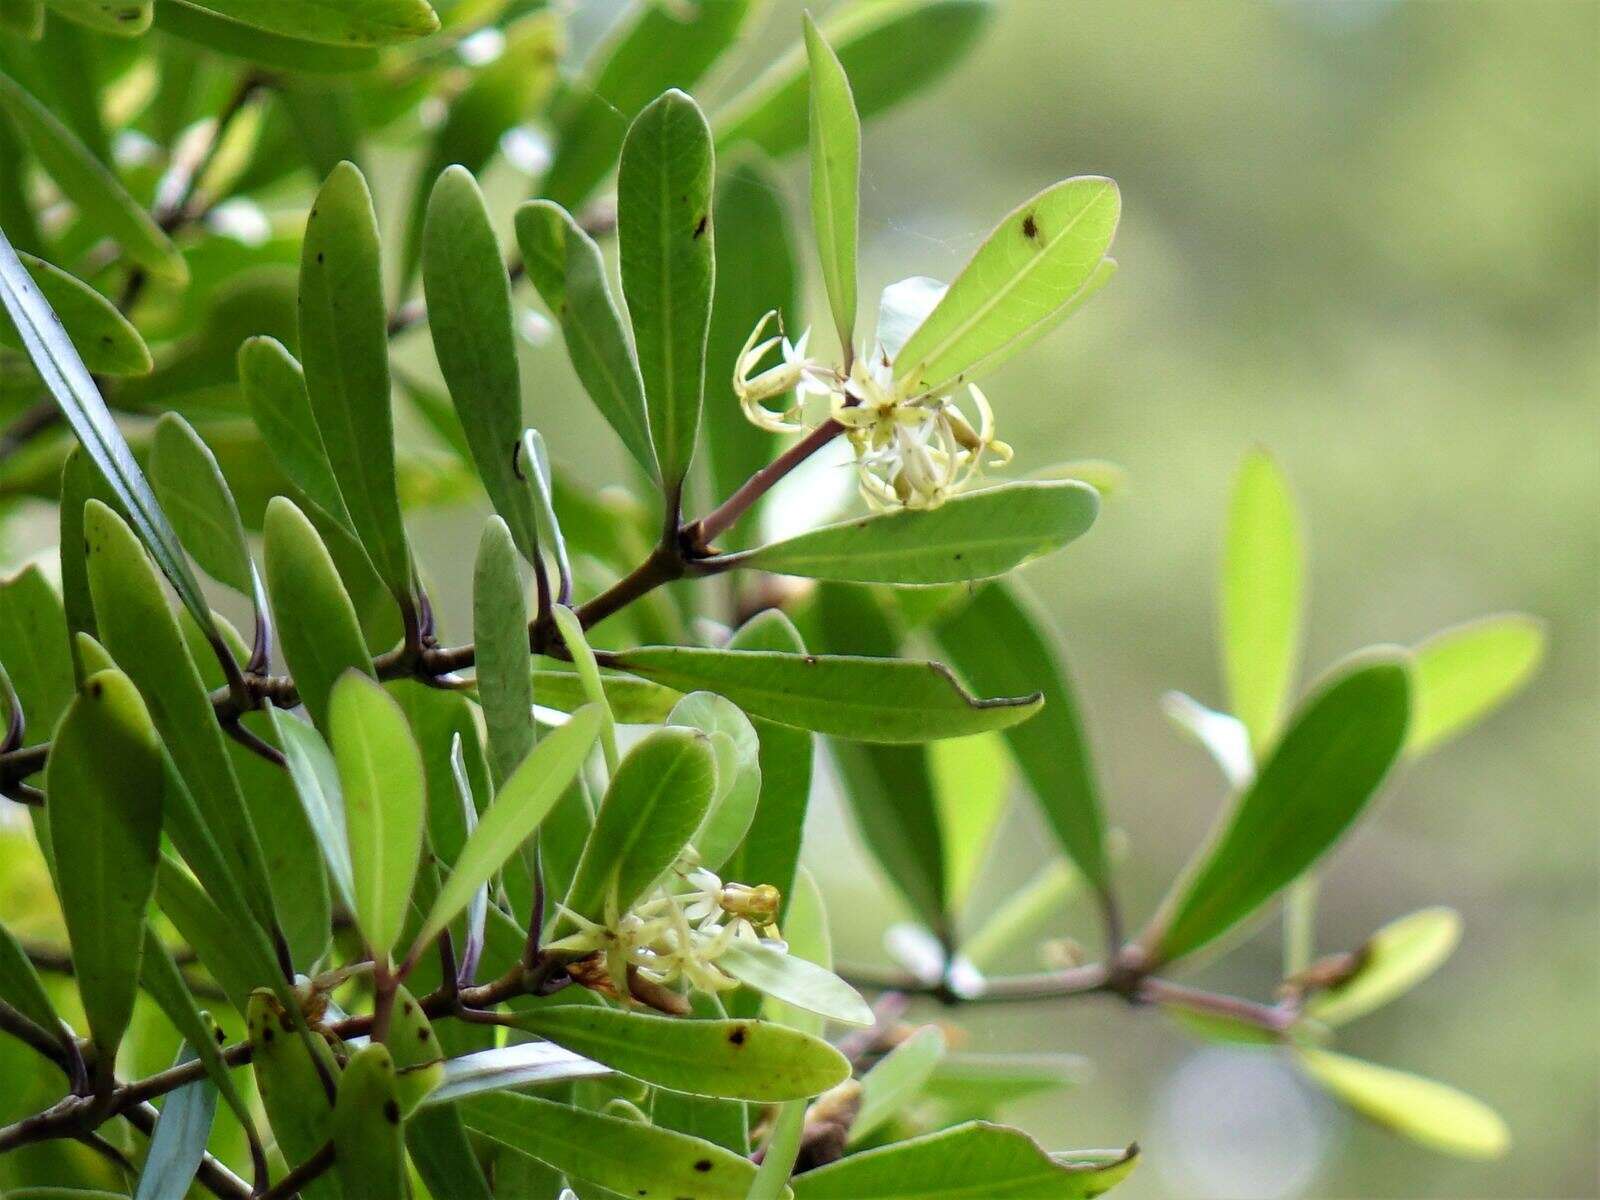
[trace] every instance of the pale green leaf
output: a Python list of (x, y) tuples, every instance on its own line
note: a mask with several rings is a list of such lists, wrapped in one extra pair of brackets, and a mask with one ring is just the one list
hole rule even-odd
[(1299, 1063), (1315, 1081), (1353, 1109), (1391, 1131), (1442, 1152), (1465, 1158), (1485, 1159), (1502, 1157), (1510, 1147), (1510, 1132), (1502, 1118), (1482, 1101), (1441, 1083), (1346, 1056), (1311, 1048), (1298, 1051)]
[(1273, 458), (1262, 449), (1247, 454), (1236, 476), (1226, 524), (1222, 571), (1220, 613), (1223, 665), (1233, 712), (1247, 726), (1254, 751), (1262, 755), (1276, 738), (1293, 683), (1300, 647), (1304, 608), (1305, 555), (1299, 517), (1284, 474)]
[[(337, 1084), (340, 1072), (327, 1044), (319, 1037), (298, 1037), (289, 1019), (266, 992), (250, 995), (247, 1018), (252, 1055), (251, 1064), (262, 1103), (275, 1141), (286, 1162), (294, 1165), (309, 1158), (329, 1140), (333, 1105), (324, 1080)], [(302, 1200), (344, 1200), (337, 1175), (329, 1174), (307, 1185), (301, 1192)]]
[(1002, 816), (1013, 781), (1012, 766), (1002, 734), (986, 733), (971, 737), (934, 742), (927, 748), (935, 798), (945, 851), (946, 892), (952, 911), (959, 911), (969, 894)]
[(840, 343), (847, 358), (852, 357), (857, 305), (857, 258), (861, 132), (849, 79), (834, 52), (808, 13), (804, 16), (804, 36), (809, 66), (810, 203), (815, 237), (824, 281)]
[(193, 6), (271, 34), (337, 45), (365, 46), (410, 41), (439, 29), (439, 19), (426, 0), (193, 0)]
[(1544, 655), (1546, 637), (1543, 623), (1521, 614), (1505, 614), (1463, 624), (1434, 635), (1414, 649), (1415, 714), (1406, 749), (1412, 755), (1428, 752), (1476, 723), (1522, 688), (1536, 671)]
[(912, 1103), (930, 1078), (946, 1052), (945, 1036), (939, 1027), (930, 1025), (919, 1029), (878, 1062), (861, 1078), (861, 1105), (849, 1131), (849, 1144), (857, 1146)]
[(710, 736), (717, 762), (718, 786), (712, 805), (692, 841), (704, 867), (719, 872), (744, 839), (754, 817), (763, 784), (759, 764), (759, 738), (752, 724), (735, 705), (712, 692), (695, 692), (683, 698), (669, 716), (667, 723), (697, 729)]
[(330, 735), (343, 797), (357, 923), (371, 951), (380, 959), (391, 952), (405, 922), (422, 846), (426, 804), (422, 760), (401, 708), (378, 684), (358, 672), (348, 671), (333, 685), (329, 705)]
[(747, 986), (791, 1006), (846, 1024), (871, 1025), (874, 1019), (872, 1010), (852, 987), (826, 968), (763, 943), (754, 944), (736, 939), (716, 961), (718, 968)]
[(257, 588), (256, 577), (238, 508), (213, 454), (189, 423), (178, 413), (165, 413), (156, 423), (150, 458), (150, 480), (181, 541), (202, 568), (215, 579), (254, 600)]
[(449, 1059), (444, 1065), (444, 1079), (423, 1101), (423, 1108), (451, 1103), (487, 1092), (517, 1089), (532, 1085), (553, 1084), (610, 1075), (611, 1069), (550, 1042), (526, 1042), (499, 1047)]
[[(18, 256), (46, 302), (56, 314), (89, 371), (114, 376), (142, 375), (151, 371), (154, 362), (141, 336), (110, 300), (74, 276), (33, 255), (19, 252)], [(0, 311), (0, 344), (24, 351), (26, 346), (12, 321)]]
[(267, 709), (286, 761), (286, 768), (324, 858), (339, 901), (347, 909), (354, 909), (354, 881), (344, 814), (344, 807), (335, 760), (327, 744), (314, 728), (300, 719), (269, 704)]
[(340, 1078), (331, 1123), (331, 1137), (335, 1150), (335, 1167), (346, 1200), (391, 1200), (406, 1194), (406, 1157), (394, 1061), (388, 1048), (381, 1044), (369, 1044), (355, 1051)]
[(342, 76), (372, 68), (379, 61), (376, 47), (339, 45), (278, 34), (218, 14), (191, 0), (161, 0), (154, 12), (155, 29), (225, 55), (285, 71), (338, 75)]
[(1329, 1025), (1341, 1025), (1369, 1013), (1411, 990), (1434, 972), (1451, 956), (1461, 937), (1461, 917), (1456, 911), (1443, 907), (1431, 907), (1393, 921), (1374, 933), (1360, 950), (1360, 964), (1350, 977), (1334, 988), (1313, 995), (1305, 1004), (1305, 1014)]
[[(209, 1080), (201, 1079), (174, 1090), (166, 1097), (152, 1135), (134, 1200), (161, 1200), (185, 1194), (203, 1158), (214, 1119), (218, 1095), (216, 1088)], [(196, 1059), (196, 1052), (186, 1044), (181, 1048), (174, 1066), (180, 1066)]]
[(608, 772), (615, 774), (619, 765), (619, 756), (616, 734), (616, 721), (610, 707), (595, 656), (587, 641), (582, 625), (576, 614), (568, 607), (559, 604), (552, 607), (552, 615), (588, 702), (596, 707), (601, 716), (600, 740)]
[(279, 341), (259, 335), (248, 339), (240, 346), (237, 365), (240, 383), (254, 421), (278, 467), (303, 496), (326, 515), (354, 533), (354, 528), (344, 503), (306, 389), (305, 375), (299, 363)]

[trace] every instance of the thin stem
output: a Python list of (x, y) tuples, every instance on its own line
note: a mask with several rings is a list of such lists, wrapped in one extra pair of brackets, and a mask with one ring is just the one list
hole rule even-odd
[(276, 1184), (261, 1195), (260, 1200), (284, 1200), (295, 1195), (306, 1185), (327, 1172), (334, 1164), (336, 1157), (334, 1145), (331, 1141), (324, 1144), (307, 1159), (288, 1173)]
[(830, 418), (755, 474), (731, 496), (715, 509), (686, 528), (682, 535), (682, 542), (698, 554), (707, 552), (712, 541), (738, 521), (741, 516), (774, 486), (804, 461), (843, 432), (844, 426)]

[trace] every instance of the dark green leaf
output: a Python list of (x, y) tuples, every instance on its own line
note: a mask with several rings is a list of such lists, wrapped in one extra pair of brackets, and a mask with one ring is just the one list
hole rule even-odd
[(560, 325), (573, 367), (586, 391), (640, 467), (653, 477), (658, 472), (638, 365), (607, 282), (605, 267), (598, 245), (565, 211), (550, 201), (538, 200), (522, 206), (516, 214), (516, 229), (529, 277)]
[(848, 359), (852, 353), (857, 304), (856, 265), (858, 233), (861, 131), (849, 80), (839, 60), (808, 13), (804, 17), (804, 35), (809, 67), (809, 123), (811, 213), (823, 277), (840, 343)]
[(10, 930), (0, 924), (0, 1000), (9, 1005), (48, 1034), (68, 1036), (48, 996), (33, 964)]
[(1098, 511), (1098, 494), (1082, 483), (1017, 482), (959, 495), (929, 511), (887, 511), (824, 527), (749, 552), (736, 562), (776, 573), (850, 582), (927, 585), (983, 579), (1003, 574), (1024, 562), (1065, 545), (1089, 529)]
[[(166, 1097), (154, 1129), (134, 1200), (161, 1200), (185, 1194), (203, 1158), (215, 1115), (218, 1092), (208, 1080), (200, 1079), (175, 1090)], [(196, 1059), (195, 1051), (187, 1044), (181, 1048), (175, 1067)]]
[[(220, 906), (208, 894), (208, 889), (187, 872), (178, 860), (164, 854), (158, 866), (156, 897), (159, 908), (236, 1007), (244, 1007), (253, 989), (270, 987), (281, 975), (269, 943), (248, 936), (241, 938), (238, 927), (256, 928), (238, 891), (233, 911), (245, 913), (242, 923), (237, 916), (225, 916)], [(174, 773), (168, 779), (177, 783), (177, 789), (168, 787), (167, 810), (169, 828), (173, 823), (174, 794), (184, 795)], [(146, 990), (156, 991), (150, 980), (156, 978), (147, 961)], [(263, 947), (265, 954), (255, 953)]]
[(469, 172), (459, 166), (446, 169), (439, 177), (429, 201), (422, 251), (429, 324), (440, 367), (448, 386), (480, 476), (497, 512), (504, 518), (522, 555), (531, 563), (539, 563), (535, 506), (517, 467), (522, 422), (520, 381), (507, 273), (481, 192)]
[(44, 33), (44, 9), (43, 0), (0, 0), (0, 31), (31, 41), (37, 41)]
[(515, 1026), (652, 1085), (690, 1094), (757, 1101), (776, 1101), (817, 1095), (849, 1077), (849, 1064), (837, 1050), (816, 1038), (766, 1021), (726, 1020), (687, 1020), (588, 1006), (545, 1007), (518, 1014)]
[(1162, 963), (1190, 954), (1241, 922), (1322, 857), (1366, 806), (1395, 761), (1405, 736), (1411, 701), (1407, 659), (1399, 652), (1377, 652), (1346, 666), (1304, 704), (1265, 763), (1157, 919), (1150, 938), (1154, 960)]
[[(871, 118), (934, 84), (964, 58), (994, 11), (991, 0), (890, 0), (873, 4), (842, 7), (839, 18), (826, 20), (821, 28), (845, 68), (861, 120)], [(805, 49), (798, 45), (777, 60), (730, 103), (715, 125), (718, 147), (748, 141), (774, 156), (783, 156), (806, 145), (808, 126), (808, 81)]]
[(363, 71), (376, 65), (379, 55), (374, 48), (335, 45), (272, 34), (243, 23), (219, 16), (187, 0), (162, 0), (155, 10), (154, 23), (158, 30), (228, 56), (283, 70), (342, 75)]
[(355, 1051), (341, 1077), (331, 1124), (337, 1172), (346, 1200), (391, 1200), (406, 1193), (406, 1166), (402, 1120), (394, 1062), (386, 1045), (370, 1044)]
[(311, 208), (302, 249), (300, 284), (300, 337), (307, 389), (328, 457), (356, 533), (386, 585), (402, 604), (408, 602), (412, 570), (397, 494), (388, 355), (387, 314), (383, 297), (377, 223), (367, 183), (357, 167), (344, 162), (328, 177)]
[(0, 579), (0, 658), (22, 707), (26, 723), (23, 746), (48, 741), (57, 721), (74, 694), (74, 677), (63, 604), (38, 566), (29, 566), (10, 578)]
[(623, 148), (618, 181), (618, 232), (623, 290), (630, 316), (656, 457), (670, 502), (675, 500), (695, 447), (702, 402), (706, 348), (714, 277), (714, 240), (711, 214), (713, 159), (709, 127), (693, 99), (672, 89), (644, 109), (633, 123)]
[(532, 712), (533, 694), (529, 662), (529, 639), (523, 587), (512, 537), (504, 521), (492, 516), (486, 524), (479, 544), (473, 583), (473, 624), (478, 695), (483, 712), (492, 776), (497, 786), (504, 783), (533, 747), (535, 736)]
[[(48, 305), (53, 310), (90, 371), (108, 375), (124, 376), (148, 374), (154, 364), (142, 337), (112, 303), (87, 284), (42, 259), (23, 253), (18, 255)], [(0, 312), (0, 343), (16, 349), (27, 349), (12, 321)]]
[(1037, 718), (1008, 729), (1005, 736), (1021, 770), (1063, 848), (1092, 884), (1103, 892), (1108, 881), (1103, 822), (1087, 742), (1070, 675), (1058, 648), (1057, 639), (1038, 607), (1007, 583), (995, 582), (980, 588), (969, 604), (942, 620), (935, 629), (939, 643), (965, 677), (975, 686), (987, 692), (1012, 692), (1028, 687), (1040, 687), (1046, 703)]
[(132, 681), (118, 671), (94, 674), (67, 710), (53, 740), (46, 781), (51, 842), (58, 867), (58, 893), (73, 952), (76, 977), (104, 1079), (112, 1075), (117, 1047), (131, 1019), (144, 944), (143, 921), (154, 887), (162, 824), (162, 781), (158, 738)]
[(57, 14), (97, 32), (123, 37), (135, 37), (145, 32), (151, 24), (151, 0), (47, 0), (48, 6)]
[[(262, 1102), (277, 1146), (286, 1162), (292, 1166), (308, 1159), (329, 1140), (332, 1130), (333, 1101), (327, 1089), (338, 1082), (340, 1072), (330, 1050), (320, 1036), (297, 1037), (293, 1024), (267, 993), (258, 992), (250, 996), (247, 1017), (252, 1056), (251, 1063)], [(301, 1189), (302, 1200), (343, 1200), (337, 1176), (327, 1175)]]
[(1043, 703), (1040, 694), (981, 700), (964, 692), (947, 668), (937, 663), (906, 660), (882, 660), (839, 656), (655, 646), (610, 654), (607, 664), (683, 691), (712, 690), (729, 698), (749, 715), (854, 740), (888, 743), (922, 742), (1012, 726), (1033, 716)]

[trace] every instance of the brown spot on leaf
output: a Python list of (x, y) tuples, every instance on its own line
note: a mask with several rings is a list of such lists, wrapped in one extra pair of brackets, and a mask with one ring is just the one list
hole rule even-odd
[(1024, 217), (1022, 228), (1025, 238), (1034, 239), (1039, 236), (1039, 229), (1035, 216), (1031, 213)]
[(729, 1042), (735, 1046), (742, 1046), (747, 1041), (747, 1032), (744, 1026), (739, 1026), (730, 1032), (728, 1036)]
[(393, 1124), (399, 1124), (401, 1115), (398, 1103), (393, 1099), (388, 1099), (383, 1106), (383, 1114), (386, 1120)]
[(694, 1163), (694, 1168), (697, 1172), (704, 1173), (710, 1172), (713, 1164), (709, 1159), (701, 1159)]
[(699, 219), (695, 227), (693, 236), (696, 240), (705, 234), (709, 224), (709, 214), (703, 214)]

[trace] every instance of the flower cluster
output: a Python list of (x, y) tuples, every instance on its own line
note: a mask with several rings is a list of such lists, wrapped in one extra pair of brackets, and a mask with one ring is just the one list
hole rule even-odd
[[(762, 429), (782, 433), (802, 432), (830, 417), (843, 425), (855, 454), (861, 493), (871, 508), (934, 509), (985, 467), (1004, 465), (1013, 457), (1011, 447), (995, 437), (993, 412), (985, 396), (974, 384), (959, 385), (937, 392), (916, 394), (895, 383), (891, 358), (880, 342), (870, 357), (855, 357), (846, 371), (807, 356), (809, 330), (794, 342), (781, 335), (763, 337), (778, 312), (767, 312), (752, 331), (736, 363), (733, 385), (747, 419)], [(978, 415), (976, 428), (953, 399), (964, 385)], [(815, 395), (831, 399), (825, 413), (810, 411), (806, 398)], [(780, 413), (766, 407), (767, 400), (792, 395), (792, 406)], [(759, 365), (778, 347), (782, 361), (763, 369)]]
[(776, 922), (781, 898), (777, 888), (769, 884), (749, 885), (725, 881), (701, 865), (692, 849), (685, 852), (663, 883), (633, 907), (621, 913), (609, 904), (603, 922), (594, 922), (564, 907), (557, 906), (578, 931), (549, 944), (546, 949), (560, 953), (599, 957), (610, 989), (619, 997), (639, 996), (638, 979), (660, 989), (682, 981), (695, 989), (712, 994), (737, 987), (739, 983), (716, 966), (716, 962), (736, 939), (757, 944), (763, 937), (778, 938)]

